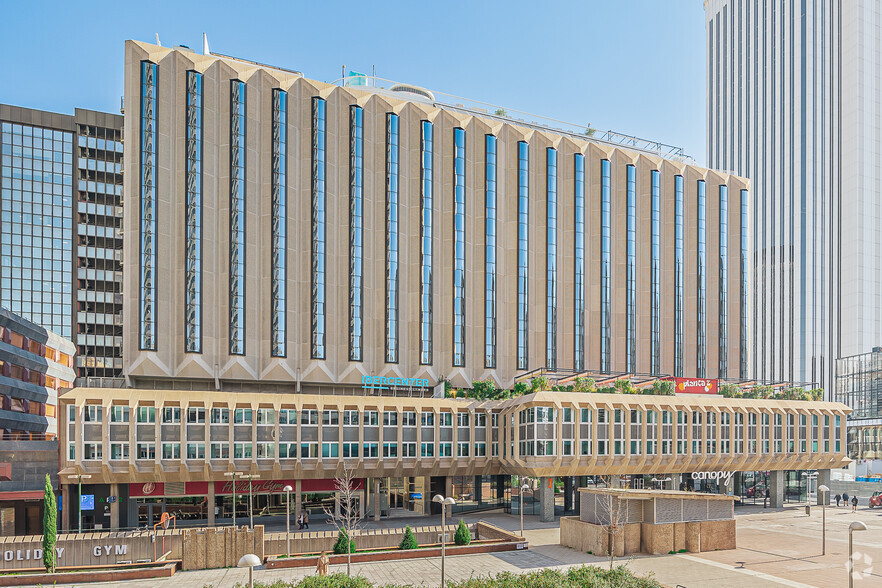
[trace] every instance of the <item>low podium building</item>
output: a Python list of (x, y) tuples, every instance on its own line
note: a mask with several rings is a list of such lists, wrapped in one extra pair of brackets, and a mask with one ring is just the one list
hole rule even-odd
[(734, 549), (736, 545), (734, 510), (734, 496), (728, 495), (673, 491), (655, 491), (602, 488), (581, 488), (580, 492), (581, 508), (579, 517), (565, 517), (561, 519), (561, 544), (585, 552), (608, 554), (612, 542), (616, 557), (641, 552), (651, 554), (663, 554), (682, 551), (697, 552), (724, 549)]

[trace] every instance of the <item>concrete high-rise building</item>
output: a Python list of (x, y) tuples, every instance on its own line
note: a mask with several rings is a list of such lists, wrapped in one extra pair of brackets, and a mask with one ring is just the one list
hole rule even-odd
[(704, 169), (656, 153), (619, 147), (581, 132), (567, 132), (437, 100), (430, 91), (406, 85), (341, 87), (310, 80), (296, 72), (218, 56), (131, 42), (126, 44), (126, 206), (131, 206), (125, 220), (125, 361), (127, 378), (137, 387), (195, 386), (225, 389), (360, 390), (363, 376), (448, 380), (460, 388), (486, 378), (509, 388), (518, 374), (541, 368), (733, 378), (747, 375), (747, 245), (749, 237), (748, 183), (741, 178)]
[(88, 378), (91, 385), (99, 385), (97, 378), (119, 379), (122, 374), (122, 233), (122, 116), (76, 108), (74, 116), (0, 104), (0, 169), (2, 218), (0, 228), (0, 305), (75, 342), (78, 349), (76, 369), (79, 377)]
[(816, 382), (832, 392), (836, 358), (868, 352), (882, 340), (882, 171), (882, 113), (878, 99), (882, 77), (882, 39), (879, 32), (880, 3), (869, 0), (706, 0), (708, 165), (750, 177), (753, 193), (753, 334), (752, 345), (757, 377)]

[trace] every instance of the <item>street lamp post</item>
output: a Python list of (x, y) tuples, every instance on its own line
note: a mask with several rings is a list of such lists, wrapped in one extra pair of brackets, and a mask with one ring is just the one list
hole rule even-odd
[(826, 506), (827, 494), (830, 489), (825, 485), (821, 485), (816, 489), (821, 494), (822, 516), (822, 555), (825, 555), (826, 533)]
[(286, 555), (290, 557), (290, 493), (293, 489), (290, 485), (286, 485), (283, 489), (286, 493)]
[(91, 474), (79, 474), (75, 476), (78, 483), (78, 498), (77, 496), (78, 506), (77, 510), (78, 512), (78, 533), (82, 533), (82, 480), (91, 478)]
[(849, 526), (849, 555), (847, 567), (849, 576), (849, 588), (853, 588), (854, 570), (853, 547), (853, 531), (865, 531), (869, 529), (865, 523), (858, 521), (854, 521)]
[(523, 495), (526, 490), (529, 490), (529, 486), (525, 483), (520, 487), (520, 533), (521, 537), (524, 537), (524, 500)]
[(441, 554), (441, 588), (445, 588), (446, 582), (445, 576), (446, 534), (446, 526), (445, 522), (446, 510), (446, 505), (455, 505), (455, 500), (450, 497), (444, 497), (439, 494), (433, 497), (432, 501), (441, 504), (442, 512)]
[(232, 472), (225, 472), (223, 476), (232, 478), (232, 526), (236, 528), (236, 476), (243, 473), (234, 471)]
[(254, 478), (259, 478), (259, 474), (240, 474), (240, 479), (248, 479), (249, 483), (249, 525), (252, 530), (253, 528), (253, 505), (252, 482)]

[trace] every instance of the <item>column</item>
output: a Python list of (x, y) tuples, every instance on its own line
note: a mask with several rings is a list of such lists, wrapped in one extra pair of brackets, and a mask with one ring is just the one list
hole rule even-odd
[(573, 508), (573, 492), (574, 490), (573, 477), (569, 476), (563, 477), (564, 487), (564, 512), (570, 512)]
[(769, 489), (770, 497), (768, 506), (771, 508), (782, 508), (784, 503), (785, 477), (785, 473), (783, 470), (769, 471)]
[[(822, 484), (830, 488), (831, 482), (831, 469), (819, 469), (817, 472), (816, 488), (819, 488)], [(816, 492), (816, 504), (821, 505), (823, 500), (821, 492)], [(830, 498), (833, 491), (828, 491), (826, 494), (826, 504), (830, 506)]]
[(615, 488), (616, 489), (620, 488), (620, 475), (612, 475), (608, 478), (610, 478), (610, 482), (609, 483), (611, 488)]
[(539, 491), (540, 513), (540, 522), (554, 522), (554, 478), (550, 477), (542, 477), (540, 480)]
[(115, 501), (110, 503), (110, 527), (117, 530), (120, 526), (119, 521), (119, 485), (113, 482), (110, 486), (110, 495), (115, 497)]
[(734, 487), (733, 492), (735, 496), (741, 496), (742, 492), (742, 472), (735, 472), (733, 478), (734, 482)]
[(215, 527), (215, 513), (216, 503), (215, 494), (214, 481), (209, 480), (208, 485), (206, 505), (207, 519), (207, 523), (208, 527)]
[(56, 517), (59, 523), (59, 530), (68, 531), (70, 527), (69, 523), (70, 519), (71, 499), (70, 501), (71, 484), (65, 484), (60, 486), (61, 496), (61, 516)]
[(374, 488), (374, 498), (373, 502), (374, 510), (373, 515), (374, 521), (379, 522), (381, 515), (381, 501), (380, 484), (379, 480), (375, 479), (373, 480)]

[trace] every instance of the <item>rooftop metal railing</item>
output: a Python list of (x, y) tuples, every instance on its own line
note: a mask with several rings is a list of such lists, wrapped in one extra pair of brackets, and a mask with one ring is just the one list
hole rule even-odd
[[(434, 105), (488, 118), (494, 118), (514, 124), (568, 135), (579, 139), (599, 142), (654, 154), (664, 158), (673, 159), (687, 163), (694, 163), (694, 159), (686, 153), (683, 148), (610, 130), (603, 131), (587, 125), (572, 123), (549, 117), (535, 114), (441, 92), (429, 90), (429, 94), (435, 99), (423, 96), (423, 100)], [(351, 75), (331, 81), (332, 84), (355, 89), (375, 92), (403, 99), (402, 92), (394, 92), (389, 89), (395, 85), (413, 87), (419, 90), (425, 90), (425, 88), (374, 76), (364, 75)]]

